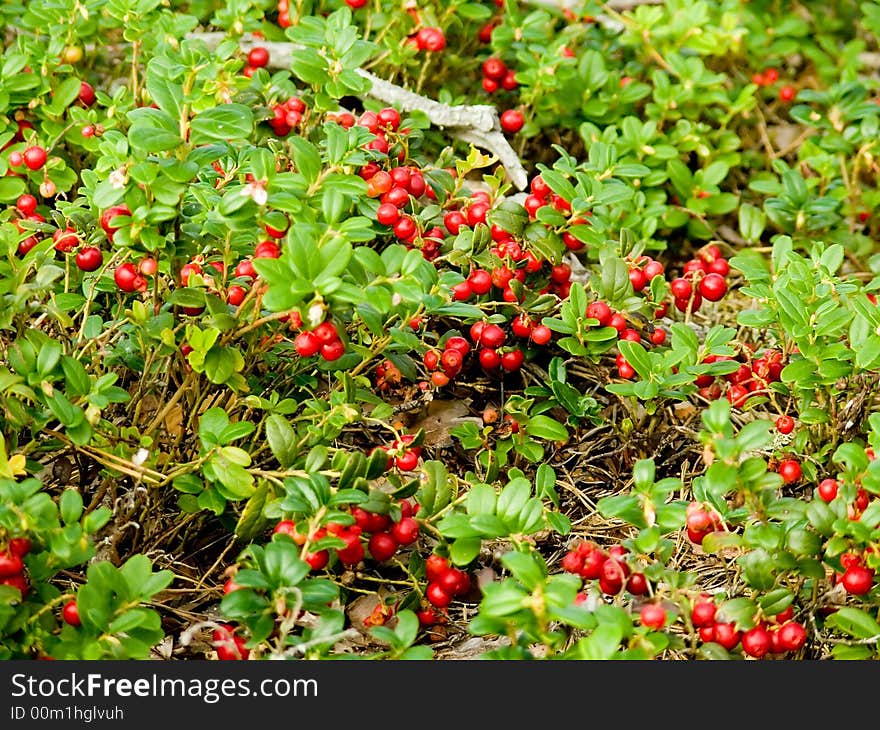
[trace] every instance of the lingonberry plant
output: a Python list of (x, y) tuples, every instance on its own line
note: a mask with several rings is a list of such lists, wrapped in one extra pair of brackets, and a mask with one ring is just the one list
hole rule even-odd
[(874, 392), (880, 364), (877, 249), (880, 9), (870, 1), (835, 12), (813, 0), (799, 6), (696, 0), (558, 7), (538, 0), (408, 3), (402, 10), (385, 2), (152, 2), (60, 0), (3, 6), (0, 105), (0, 658), (157, 658), (167, 636), (182, 659), (454, 658), (461, 637), (488, 659), (877, 658), (880, 421)]

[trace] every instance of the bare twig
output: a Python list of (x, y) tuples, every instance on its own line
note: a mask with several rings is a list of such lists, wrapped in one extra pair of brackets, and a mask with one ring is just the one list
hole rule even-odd
[[(520, 160), (501, 130), (498, 114), (494, 106), (486, 105), (446, 105), (389, 82), (363, 69), (356, 69), (357, 74), (369, 81), (371, 85), (367, 95), (405, 111), (422, 111), (435, 126), (449, 129), (453, 136), (483, 149), (493, 154), (506, 171), (513, 185), (520, 190), (524, 190), (528, 183), (528, 175)], [(274, 68), (290, 68), (294, 51), (300, 47), (296, 44), (285, 42), (270, 42), (255, 37), (251, 34), (244, 34), (238, 39), (240, 47), (246, 52), (255, 46), (261, 46), (269, 52), (269, 65)], [(218, 32), (191, 33), (188, 37), (200, 40), (210, 48), (214, 48), (227, 38), (227, 34)]]

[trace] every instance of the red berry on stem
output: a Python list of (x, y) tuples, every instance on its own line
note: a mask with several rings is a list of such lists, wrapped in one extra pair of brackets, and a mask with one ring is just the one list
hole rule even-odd
[(757, 658), (761, 658), (769, 652), (772, 644), (772, 638), (766, 628), (761, 624), (750, 629), (743, 633), (741, 639), (743, 650), (747, 655)]
[(43, 167), (47, 160), (47, 152), (42, 146), (31, 146), (26, 149), (23, 154), (23, 160), (25, 165), (31, 170), (37, 170)]
[(818, 493), (821, 499), (826, 502), (830, 502), (838, 495), (839, 484), (837, 480), (832, 478), (826, 478), (820, 482), (817, 488)]
[(873, 585), (873, 581), (874, 571), (862, 565), (856, 564), (846, 568), (841, 581), (846, 591), (853, 595), (863, 595), (869, 592)]
[(62, 617), (65, 622), (72, 626), (77, 627), (81, 625), (81, 621), (75, 599), (64, 604), (62, 611)]
[(778, 467), (778, 472), (786, 484), (790, 484), (798, 481), (802, 475), (802, 470), (799, 462), (793, 459), (786, 459), (781, 462)]
[(398, 545), (406, 546), (414, 543), (418, 538), (420, 528), (418, 523), (413, 517), (402, 517), (400, 521), (394, 524), (390, 529), (390, 533)]
[(500, 121), (502, 130), (510, 134), (520, 131), (524, 125), (524, 118), (521, 112), (517, 110), (507, 110), (501, 114)]
[(727, 283), (722, 275), (714, 273), (709, 273), (699, 282), (699, 291), (703, 298), (709, 301), (719, 301), (727, 291)]
[(647, 604), (641, 609), (640, 616), (640, 621), (642, 625), (649, 628), (658, 629), (662, 628), (666, 621), (666, 612), (664, 608), (658, 604)]

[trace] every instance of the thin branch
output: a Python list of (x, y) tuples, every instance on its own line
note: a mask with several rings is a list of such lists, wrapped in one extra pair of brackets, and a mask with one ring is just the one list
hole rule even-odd
[[(492, 153), (505, 169), (513, 185), (520, 190), (524, 190), (528, 183), (528, 175), (518, 156), (501, 130), (498, 114), (494, 106), (486, 105), (446, 105), (389, 82), (363, 69), (356, 69), (357, 74), (371, 82), (371, 87), (366, 94), (382, 102), (396, 107), (405, 112), (422, 111), (435, 126), (448, 129), (453, 136)], [(296, 44), (284, 42), (271, 42), (256, 38), (251, 33), (239, 37), (239, 45), (245, 53), (255, 46), (264, 47), (269, 53), (269, 66), (273, 68), (290, 68), (294, 51), (300, 47)], [(187, 37), (201, 40), (210, 48), (214, 48), (229, 36), (221, 32), (190, 33)]]

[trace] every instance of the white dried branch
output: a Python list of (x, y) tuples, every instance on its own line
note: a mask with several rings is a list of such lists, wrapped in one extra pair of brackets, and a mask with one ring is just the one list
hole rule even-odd
[[(504, 168), (512, 184), (519, 190), (524, 190), (528, 183), (528, 174), (501, 129), (497, 110), (491, 105), (446, 105), (416, 93), (380, 78), (366, 70), (357, 69), (357, 73), (370, 82), (371, 87), (366, 93), (373, 98), (406, 112), (422, 111), (433, 125), (449, 130), (453, 136), (491, 153)], [(247, 33), (238, 39), (240, 48), (245, 52), (256, 46), (264, 47), (269, 53), (269, 66), (273, 68), (290, 68), (294, 51), (301, 47), (296, 44), (287, 42), (269, 42)], [(188, 37), (200, 40), (213, 49), (229, 36), (221, 32), (190, 33)]]

